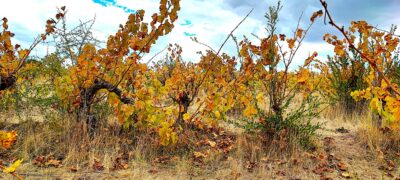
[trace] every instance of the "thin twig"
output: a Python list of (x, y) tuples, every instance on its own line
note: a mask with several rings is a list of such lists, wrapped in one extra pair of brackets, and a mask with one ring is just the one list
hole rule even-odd
[(146, 62), (146, 66), (147, 65), (156, 57), (166, 50), (169, 46), (168, 45), (160, 51), (158, 52)]
[(219, 54), (223, 47), (229, 39), (233, 34), (234, 31), (247, 19), (252, 12), (253, 12), (254, 8), (247, 13), (247, 14), (236, 26), (229, 34), (226, 38), (213, 58), (210, 62), (209, 66), (208, 66), (204, 76), (203, 77), (200, 82), (196, 87), (195, 93), (194, 94), (192, 98), (193, 99), (198, 93), (199, 87), (202, 85), (210, 70), (210, 68), (212, 64), (215, 60), (216, 58)]
[(374, 27), (373, 28), (379, 31), (385, 32), (391, 34), (393, 36), (400, 37), (400, 35), (394, 34), (394, 32), (386, 31), (388, 30), (381, 29), (376, 26)]
[[(159, 32), (159, 31), (164, 24), (164, 22), (162, 22), (155, 31), (154, 35), (150, 37), (150, 38), (143, 47), (142, 47), (137, 55), (137, 57), (140, 57), (144, 51), (146, 47), (150, 45), (151, 41), (156, 37)], [(117, 82), (114, 86), (115, 88), (119, 86), (118, 85), (122, 82), (126, 75), (129, 71), (130, 69), (135, 63), (132, 62), (128, 67), (122, 74), (122, 76), (118, 82), (117, 80)], [(167, 9), (167, 13), (171, 7), (170, 5)]]
[(208, 48), (214, 53), (216, 54), (217, 53), (210, 45), (203, 43), (197, 40), (199, 39), (195, 38), (191, 38), (191, 40), (195, 42)]

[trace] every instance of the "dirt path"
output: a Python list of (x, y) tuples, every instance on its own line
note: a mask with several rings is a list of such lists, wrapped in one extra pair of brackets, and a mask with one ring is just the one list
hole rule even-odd
[(340, 123), (340, 126), (336, 126), (328, 123), (328, 128), (321, 131), (323, 145), (323, 149), (326, 153), (328, 157), (328, 165), (334, 166), (335, 171), (331, 172), (325, 174), (325, 177), (330, 177), (334, 179), (344, 178), (355, 179), (395, 179), (395, 177), (399, 177), (398, 173), (394, 171), (390, 172), (385, 170), (386, 163), (384, 159), (379, 160), (377, 152), (372, 152), (359, 138), (357, 134), (357, 127), (354, 125)]

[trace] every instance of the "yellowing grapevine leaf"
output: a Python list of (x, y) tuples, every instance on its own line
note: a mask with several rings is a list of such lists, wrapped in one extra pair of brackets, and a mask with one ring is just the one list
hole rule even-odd
[(313, 13), (310, 19), (311, 22), (314, 22), (317, 17), (321, 17), (323, 15), (323, 11), (321, 10), (318, 11)]
[(18, 51), (19, 58), (23, 58), (27, 56), (28, 54), (29, 56), (29, 50), (23, 49), (25, 50), (22, 50)]
[(173, 22), (178, 18), (177, 13), (178, 12), (171, 12), (169, 15), (172, 22)]
[(309, 65), (314, 59), (318, 54), (317, 52), (314, 52), (311, 56), (306, 59), (304, 65), (303, 64), (304, 67)]
[(18, 160), (13, 163), (13, 164), (8, 167), (4, 168), (3, 171), (5, 173), (14, 173), (18, 167), (19, 167), (23, 160), (21, 159), (22, 160)]
[(121, 111), (123, 111), (126, 117), (127, 117), (131, 116), (134, 112), (134, 107), (126, 104), (123, 104), (121, 107)]
[(214, 111), (214, 114), (217, 119), (220, 119), (221, 115), (219, 111)]
[(243, 112), (243, 114), (247, 117), (251, 117), (256, 114), (257, 114), (257, 110), (258, 109), (254, 108), (254, 106), (249, 104)]
[(302, 38), (303, 34), (303, 32), (304, 30), (300, 28), (298, 30), (297, 28), (296, 37), (301, 38)]
[(0, 132), (0, 142), (2, 147), (6, 148), (10, 148), (15, 141), (16, 141), (17, 133), (14, 131), (9, 132), (1, 131)]
[(334, 51), (337, 55), (342, 56), (346, 53), (345, 52), (344, 47), (340, 45), (336, 45), (334, 49)]
[(372, 99), (370, 103), (370, 108), (376, 112), (381, 115), (382, 113), (382, 102), (376, 97)]
[(309, 71), (307, 69), (303, 68), (302, 68), (297, 75), (297, 82), (300, 83), (305, 83), (309, 77)]
[(264, 103), (264, 93), (258, 93), (256, 97), (258, 103)]
[(391, 123), (395, 122), (400, 123), (400, 99), (397, 97), (398, 98), (390, 97), (389, 96), (385, 98), (385, 100), (387, 103), (386, 107), (387, 111), (391, 114), (390, 116), (392, 121)]
[(365, 92), (361, 91), (356, 90), (356, 91), (351, 92), (351, 94), (350, 94), (353, 98), (355, 101), (359, 101), (363, 99), (363, 97), (362, 97), (364, 93)]
[(186, 113), (183, 115), (183, 119), (186, 121), (189, 121), (191, 117), (192, 116), (188, 113)]
[(170, 124), (166, 122), (164, 122), (163, 124), (162, 122), (162, 126), (163, 127), (159, 128), (158, 132), (160, 139), (160, 144), (164, 146), (169, 146), (167, 145), (175, 144), (177, 141), (177, 135), (170, 126)]
[(296, 40), (294, 39), (286, 39), (287, 43), (288, 43), (288, 47), (291, 49), (293, 49), (295, 45)]

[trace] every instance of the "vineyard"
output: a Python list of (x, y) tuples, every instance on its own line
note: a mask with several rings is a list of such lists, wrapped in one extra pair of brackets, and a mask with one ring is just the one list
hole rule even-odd
[[(182, 54), (185, 50), (185, 44), (170, 44), (154, 56), (164, 56), (159, 60), (142, 58), (150, 54), (161, 38), (169, 36), (180, 18), (181, 0), (160, 0), (158, 13), (148, 14), (143, 10), (138, 10), (128, 15), (125, 23), (102, 44), (92, 33), (93, 20), (82, 22), (73, 29), (67, 29), (68, 6), (56, 8), (55, 15), (43, 23), (43, 30), (28, 47), (23, 47), (14, 41), (14, 34), (6, 16), (1, 20), (0, 45), (0, 158), (0, 178), (17, 179), (240, 179), (400, 179), (400, 36), (396, 34), (396, 25), (387, 30), (380, 29), (364, 21), (352, 21), (348, 27), (336, 22), (334, 9), (324, 0), (319, 1), (319, 9), (313, 13), (301, 15), (293, 34), (282, 34), (277, 27), (281, 19), (282, 2), (265, 9), (265, 36), (251, 38), (235, 33), (254, 11), (244, 12), (244, 17), (233, 26), (218, 47), (212, 47), (196, 38), (191, 39), (196, 43), (208, 49), (200, 52), (198, 61), (188, 61)], [(334, 29), (333, 33), (327, 33), (321, 38), (331, 47), (332, 55), (324, 56), (316, 48), (300, 65), (294, 64), (302, 47), (318, 21), (323, 22), (325, 28)], [(37, 57), (31, 54), (37, 46), (50, 41), (54, 44), (55, 52), (49, 52), (43, 57)], [(228, 40), (236, 45), (235, 54), (222, 51)], [(306, 19), (307, 24), (300, 23), (301, 18)]]

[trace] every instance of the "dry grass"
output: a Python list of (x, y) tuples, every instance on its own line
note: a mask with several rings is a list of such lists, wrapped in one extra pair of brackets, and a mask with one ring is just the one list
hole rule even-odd
[[(388, 133), (375, 128), (368, 113), (357, 115), (347, 116), (338, 108), (328, 108), (321, 117), (314, 121), (323, 123), (323, 128), (315, 139), (316, 147), (314, 151), (305, 151), (295, 143), (296, 137), (291, 137), (289, 133), (277, 139), (271, 139), (259, 133), (249, 134), (229, 125), (224, 126), (224, 135), (218, 135), (214, 137), (213, 133), (219, 134), (222, 129), (195, 130), (187, 131), (179, 136), (180, 141), (176, 146), (166, 147), (160, 146), (155, 132), (147, 132), (136, 130), (122, 132), (118, 124), (112, 119), (102, 123), (94, 139), (90, 139), (85, 131), (84, 125), (76, 122), (74, 117), (56, 114), (47, 117), (46, 121), (38, 122), (32, 119), (16, 124), (2, 123), (3, 129), (16, 129), (19, 135), (17, 143), (8, 155), (9, 159), (16, 157), (25, 159), (25, 163), (17, 170), (20, 174), (29, 179), (53, 179), (57, 178), (68, 179), (84, 178), (89, 179), (183, 179), (279, 179), (319, 179), (323, 176), (313, 172), (322, 161), (319, 157), (333, 155), (348, 166), (348, 172), (353, 178), (370, 179), (378, 179), (387, 173), (376, 168), (382, 163), (386, 166), (387, 158), (395, 158), (395, 154), (399, 149), (400, 136), (393, 133)], [(33, 165), (34, 159), (39, 155), (52, 156), (62, 162), (62, 168), (46, 167), (40, 167)], [(227, 140), (227, 137), (232, 137), (233, 143), (231, 149), (228, 153), (223, 153), (220, 149), (196, 144), (203, 140), (210, 140), (218, 143)], [(123, 157), (129, 167), (126, 169), (112, 170), (117, 157)], [(95, 160), (99, 160), (106, 169), (96, 172), (92, 167)], [(324, 176), (336, 178), (341, 177), (341, 171), (325, 172)], [(201, 152), (207, 155), (199, 161), (193, 156), (193, 152)], [(351, 132), (342, 134), (335, 131), (343, 127)], [(335, 139), (333, 143), (328, 146), (325, 142), (327, 137)], [(78, 172), (71, 172), (70, 167), (78, 168)], [(161, 158), (166, 158), (165, 163)]]
[[(51, 179), (55, 177), (66, 177), (86, 176), (94, 177), (101, 176), (121, 176), (125, 173), (129, 177), (149, 178), (154, 176), (163, 177), (178, 177), (185, 179), (192, 176), (199, 177), (211, 176), (216, 177), (226, 176), (228, 177), (246, 174), (252, 175), (254, 170), (257, 174), (265, 174), (270, 167), (258, 164), (263, 160), (270, 159), (280, 159), (287, 161), (293, 152), (289, 152), (287, 147), (279, 148), (279, 141), (271, 144), (271, 140), (264, 140), (260, 141), (261, 135), (248, 135), (236, 129), (237, 134), (231, 151), (226, 154), (211, 148), (197, 147), (196, 143), (205, 139), (210, 139), (218, 142), (219, 138), (213, 139), (212, 132), (187, 131), (180, 136), (181, 141), (178, 145), (170, 147), (161, 147), (158, 143), (157, 136), (138, 131), (121, 133), (119, 128), (112, 121), (102, 125), (94, 139), (90, 139), (84, 129), (86, 129), (83, 124), (75, 122), (74, 117), (55, 115), (50, 119), (44, 122), (37, 122), (32, 119), (18, 124), (8, 125), (5, 129), (16, 129), (18, 133), (18, 140), (9, 155), (10, 158), (14, 157), (23, 158), (29, 164), (25, 164), (18, 170), (22, 174), (33, 178), (38, 177), (38, 179), (45, 177)], [(33, 164), (37, 156), (53, 157), (61, 161), (64, 168), (46, 168), (34, 166)], [(122, 170), (115, 172), (111, 169), (115, 158), (122, 154), (127, 157), (129, 168), (136, 171)], [(196, 163), (192, 156), (194, 151), (209, 152), (201, 163)], [(100, 173), (93, 172), (92, 165), (95, 160), (99, 160), (106, 169)], [(161, 156), (168, 156), (172, 158), (165, 163), (154, 163), (154, 160)], [(78, 173), (72, 173), (67, 170), (72, 166), (79, 169)], [(152, 164), (157, 168), (152, 173)], [(254, 167), (250, 163), (258, 163)], [(136, 170), (143, 169), (143, 171)]]
[[(385, 155), (394, 157), (394, 155), (400, 152), (400, 132), (392, 130), (384, 126), (383, 128), (377, 128), (373, 119), (371, 115), (365, 117), (360, 119), (360, 125), (358, 129), (358, 136), (360, 140), (364, 144), (372, 151), (377, 153), (377, 158), (383, 159)], [(399, 156), (397, 154), (397, 159)]]
[(367, 148), (372, 152), (377, 152), (380, 157), (382, 152), (382, 150), (387, 151), (400, 152), (400, 133), (393, 131), (388, 128), (386, 128), (387, 124), (383, 124), (381, 129), (377, 127), (372, 114), (368, 109), (364, 112), (360, 113), (346, 114), (344, 109), (340, 107), (333, 107), (327, 109), (323, 114), (324, 119), (329, 119), (330, 123), (326, 123), (325, 126), (326, 129), (336, 129), (342, 127), (351, 131), (356, 132), (357, 139), (361, 144)]

